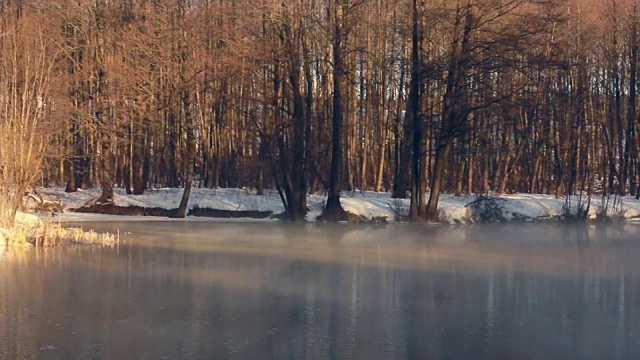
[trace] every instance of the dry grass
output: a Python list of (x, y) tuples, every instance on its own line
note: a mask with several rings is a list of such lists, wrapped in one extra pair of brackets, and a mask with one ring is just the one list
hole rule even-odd
[(5, 233), (5, 241), (8, 246), (43, 246), (48, 247), (63, 244), (82, 244), (112, 246), (117, 244), (118, 240), (115, 235), (108, 233), (98, 233), (92, 230), (86, 231), (79, 228), (64, 228), (61, 224), (43, 223), (36, 226), (15, 226), (9, 231)]

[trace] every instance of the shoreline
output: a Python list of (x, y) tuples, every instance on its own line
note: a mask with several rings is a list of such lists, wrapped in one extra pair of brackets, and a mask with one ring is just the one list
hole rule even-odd
[[(47, 200), (59, 202), (65, 211), (53, 217), (46, 217), (47, 221), (54, 222), (111, 221), (159, 221), (166, 220), (189, 221), (262, 222), (279, 222), (278, 216), (284, 209), (275, 191), (268, 191), (263, 195), (257, 195), (249, 189), (193, 189), (188, 209), (203, 216), (187, 216), (184, 220), (168, 217), (177, 206), (182, 192), (180, 188), (150, 189), (142, 195), (127, 195), (123, 189), (115, 189), (114, 202), (111, 207), (126, 214), (113, 215), (109, 210), (103, 213), (93, 208), (90, 214), (73, 211), (88, 205), (100, 196), (100, 189), (81, 190), (74, 193), (65, 193), (62, 188), (38, 188), (38, 192)], [(507, 223), (563, 222), (580, 221), (566, 218), (577, 210), (580, 204), (575, 198), (567, 204), (564, 199), (548, 195), (524, 194), (497, 195), (484, 198), (489, 201), (486, 205), (477, 207), (479, 197), (475, 195), (457, 196), (443, 194), (440, 203), (440, 224), (470, 224), (482, 222)], [(373, 224), (383, 222), (400, 223), (409, 206), (409, 199), (391, 199), (390, 194), (365, 191), (344, 192), (341, 201), (345, 210), (363, 219), (362, 224)], [(613, 222), (620, 221), (635, 222), (640, 220), (640, 201), (632, 197), (618, 197), (614, 208), (613, 197), (593, 196), (586, 217), (586, 222)], [(309, 210), (306, 218), (307, 222), (316, 222), (317, 216), (321, 214), (326, 198), (322, 195), (309, 195), (307, 199)], [(139, 216), (154, 214), (154, 212), (165, 216)]]

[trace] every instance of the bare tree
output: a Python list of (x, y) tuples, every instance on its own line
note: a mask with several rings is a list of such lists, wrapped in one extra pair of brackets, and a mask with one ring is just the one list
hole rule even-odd
[(51, 97), (50, 89), (54, 74), (54, 67), (58, 52), (53, 43), (47, 36), (45, 18), (37, 15), (17, 13), (17, 8), (12, 6), (2, 7), (0, 15), (5, 21), (1, 24), (0, 50), (3, 54), (0, 60), (0, 227), (12, 227), (16, 213), (21, 207), (24, 194), (40, 174), (41, 167), (53, 126), (53, 110), (56, 101)]
[(347, 80), (345, 57), (348, 47), (348, 39), (356, 23), (357, 9), (363, 4), (364, 0), (355, 1), (343, 0), (336, 0), (331, 4), (329, 22), (331, 30), (331, 41), (333, 74), (332, 117), (332, 141), (331, 162), (327, 203), (323, 212), (323, 218), (330, 220), (338, 221), (347, 219), (347, 215), (340, 202), (340, 195), (342, 179), (344, 119), (344, 98), (343, 91), (344, 85)]

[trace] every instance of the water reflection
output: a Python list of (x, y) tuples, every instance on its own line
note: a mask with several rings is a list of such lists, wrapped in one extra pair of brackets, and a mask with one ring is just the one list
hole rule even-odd
[(121, 229), (123, 243), (117, 248), (65, 247), (52, 249), (6, 250), (0, 254), (0, 358), (218, 358), (313, 359), (317, 358), (394, 359), (406, 358), (425, 359), (634, 359), (640, 356), (638, 303), (640, 291), (637, 258), (640, 249), (635, 240), (640, 232), (634, 226), (616, 227), (509, 226), (357, 228), (346, 226), (178, 223), (150, 223), (90, 224), (94, 228), (110, 226)]

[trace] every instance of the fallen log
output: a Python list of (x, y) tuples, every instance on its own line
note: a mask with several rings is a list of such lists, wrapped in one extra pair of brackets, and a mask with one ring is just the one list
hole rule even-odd
[[(167, 209), (155, 207), (151, 208), (138, 206), (120, 206), (110, 203), (105, 204), (90, 204), (74, 209), (70, 209), (71, 212), (130, 216), (153, 216), (168, 217), (172, 218), (176, 216), (177, 208), (171, 209)], [(196, 207), (188, 211), (188, 216), (219, 218), (250, 218), (261, 219), (268, 218), (272, 215), (272, 211), (242, 210), (226, 210)]]

